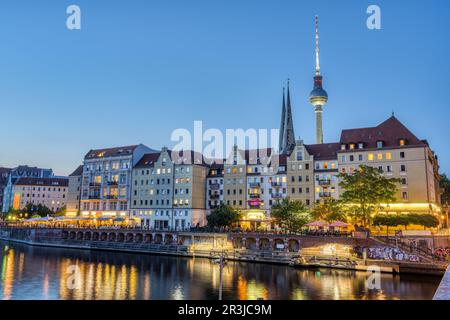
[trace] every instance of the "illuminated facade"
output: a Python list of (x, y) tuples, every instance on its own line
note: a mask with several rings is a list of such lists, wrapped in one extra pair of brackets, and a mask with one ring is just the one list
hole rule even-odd
[(81, 201), (80, 199), (81, 212), (82, 216), (101, 217), (107, 217), (128, 216), (130, 211), (132, 167), (142, 158), (144, 154), (154, 152), (153, 150), (141, 144), (141, 145), (128, 146), (104, 149), (91, 150), (85, 155), (83, 166), (83, 172), (81, 184)]
[(197, 226), (204, 226), (206, 222), (205, 194), (206, 178), (209, 168), (204, 162), (201, 155), (192, 151), (176, 152), (163, 148), (161, 152), (147, 154), (133, 167), (133, 175), (131, 205), (133, 217), (138, 218), (143, 226), (150, 229), (165, 230), (169, 229), (176, 230), (185, 230)]
[(42, 205), (47, 207), (54, 212), (56, 212), (67, 205), (68, 179), (66, 178), (57, 177), (43, 178), (34, 178), (22, 177), (17, 180), (12, 189), (13, 196), (12, 203), (12, 209), (21, 210), (25, 208), (27, 204)]

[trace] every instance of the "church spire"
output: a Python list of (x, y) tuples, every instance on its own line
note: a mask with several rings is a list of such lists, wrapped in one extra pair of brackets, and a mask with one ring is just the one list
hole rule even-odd
[(279, 136), (279, 148), (280, 154), (283, 150), (284, 146), (284, 137), (285, 119), (286, 114), (285, 95), (285, 89), (283, 86), (282, 108), (281, 119), (281, 120)]
[(284, 141), (283, 149), (283, 153), (285, 153), (290, 154), (293, 150), (295, 147), (295, 136), (293, 124), (291, 105), (290, 90), (290, 81), (288, 78), (287, 83), (287, 96), (285, 122), (284, 126), (283, 143)]

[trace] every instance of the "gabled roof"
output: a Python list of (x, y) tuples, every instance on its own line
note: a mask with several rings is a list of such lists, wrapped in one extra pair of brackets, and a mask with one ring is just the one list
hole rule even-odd
[(135, 168), (149, 167), (153, 165), (158, 159), (160, 155), (160, 152), (156, 152), (154, 153), (150, 153), (146, 154), (139, 160), (135, 166)]
[(340, 147), (340, 143), (326, 143), (322, 144), (318, 144), (304, 145), (309, 154), (313, 156), (315, 161), (316, 160), (330, 160), (337, 159), (337, 151), (338, 153)]
[(427, 145), (427, 143), (419, 139), (394, 116), (392, 116), (382, 123), (375, 127), (352, 129), (347, 129), (342, 131), (340, 141), (341, 144), (356, 143), (364, 142), (364, 148), (377, 148), (377, 141), (383, 141), (383, 147), (399, 147), (399, 139), (405, 139), (408, 146), (422, 146)]
[(100, 149), (91, 150), (86, 154), (85, 159), (102, 158), (129, 155), (133, 154), (134, 150), (140, 145), (134, 145), (130, 146), (126, 146), (110, 148)]
[(67, 187), (68, 185), (68, 179), (66, 178), (38, 178), (20, 177), (15, 183), (15, 185), (22, 186), (26, 186), (30, 185), (35, 186), (43, 186), (62, 187)]
[(81, 176), (83, 172), (83, 165), (81, 165), (77, 167), (69, 176)]

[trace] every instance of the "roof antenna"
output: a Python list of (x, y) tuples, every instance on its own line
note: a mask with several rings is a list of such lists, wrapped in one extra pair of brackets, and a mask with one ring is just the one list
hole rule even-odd
[(392, 110), (392, 117), (394, 117), (394, 110)]

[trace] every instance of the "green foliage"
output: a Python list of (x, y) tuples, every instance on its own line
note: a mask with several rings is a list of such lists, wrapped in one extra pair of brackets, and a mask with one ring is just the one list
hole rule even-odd
[(29, 203), (28, 203), (21, 212), (26, 213), (27, 213), (30, 215), (38, 215), (41, 217), (50, 216), (54, 214), (54, 212), (46, 206), (41, 204), (36, 205)]
[(441, 203), (444, 204), (450, 204), (450, 180), (447, 176), (446, 174), (441, 174), (440, 177), (440, 187), (443, 188), (443, 193), (441, 196)]
[(311, 216), (307, 208), (303, 204), (302, 202), (285, 198), (281, 202), (274, 205), (271, 210), (271, 216), (274, 220), (277, 225), (290, 231), (295, 232), (299, 231), (304, 225), (311, 221)]
[(212, 229), (216, 228), (227, 227), (231, 227), (235, 223), (239, 221), (240, 217), (239, 212), (235, 210), (231, 207), (222, 203), (218, 208), (213, 210), (209, 216), (207, 216), (208, 227)]
[(328, 222), (339, 221), (347, 222), (347, 216), (341, 203), (335, 199), (328, 199), (323, 202), (316, 204), (312, 212), (312, 215), (315, 220), (320, 220)]
[(373, 221), (373, 225), (380, 226), (386, 226), (387, 228), (391, 227), (404, 226), (405, 230), (409, 225), (417, 225), (422, 226), (425, 228), (433, 228), (439, 226), (439, 219), (433, 215), (429, 214), (380, 214), (376, 215)]
[(374, 215), (379, 211), (381, 203), (389, 203), (395, 201), (395, 195), (397, 191), (397, 184), (401, 181), (398, 179), (383, 177), (377, 169), (363, 164), (361, 167), (352, 174), (341, 173), (337, 176), (343, 180), (338, 184), (344, 191), (341, 195), (341, 199), (342, 203), (346, 204), (349, 214), (353, 221), (364, 226), (370, 226)]
[(64, 216), (65, 216), (66, 212), (66, 206), (61, 207), (59, 210), (56, 211), (54, 215), (57, 217)]

